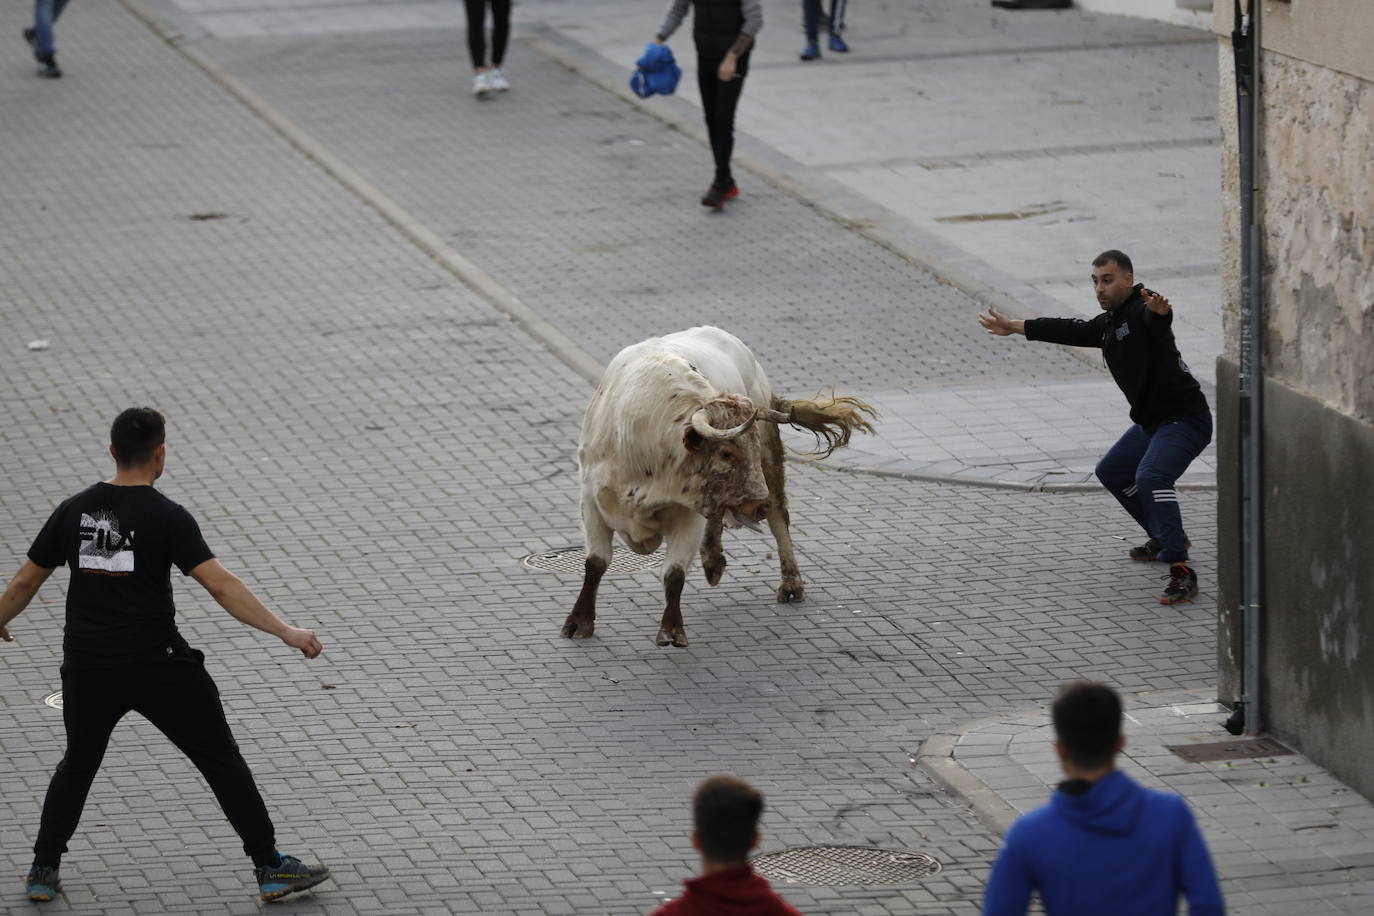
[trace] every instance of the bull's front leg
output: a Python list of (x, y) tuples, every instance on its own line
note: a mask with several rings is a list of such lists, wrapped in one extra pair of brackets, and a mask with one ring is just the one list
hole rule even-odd
[(684, 509), (671, 523), (667, 534), (662, 579), (664, 587), (665, 607), (655, 641), (658, 646), (688, 647), (688, 643), (680, 602), (687, 571), (704, 536), (707, 523), (698, 513)]
[(796, 559), (795, 549), (790, 533), (790, 516), (785, 488), (785, 457), (779, 429), (775, 424), (761, 424), (761, 465), (769, 493), (771, 507), (768, 518), (769, 526), (776, 542), (780, 564), (780, 580), (776, 595), (780, 604), (804, 599), (805, 589)]
[(727, 564), (722, 547), (723, 518), (717, 517), (708, 520), (704, 537), (701, 544), (700, 555), (706, 579), (709, 585), (716, 586), (721, 579)]
[(612, 529), (605, 524), (593, 500), (584, 495), (582, 510), (586, 559), (584, 565), (584, 581), (571, 613), (567, 617), (561, 632), (562, 637), (577, 638), (588, 638), (594, 634), (596, 597), (599, 583), (609, 565), (612, 548)]

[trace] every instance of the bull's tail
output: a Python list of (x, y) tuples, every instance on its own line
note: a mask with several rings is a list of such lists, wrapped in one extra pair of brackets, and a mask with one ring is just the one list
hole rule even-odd
[(837, 449), (847, 445), (855, 429), (872, 435), (875, 431), (869, 419), (876, 419), (878, 413), (871, 405), (861, 399), (849, 396), (837, 396), (832, 393), (828, 396), (821, 395), (811, 399), (790, 400), (773, 396), (771, 408), (789, 414), (788, 424), (809, 431), (816, 437), (816, 449), (803, 454), (819, 459), (827, 457)]

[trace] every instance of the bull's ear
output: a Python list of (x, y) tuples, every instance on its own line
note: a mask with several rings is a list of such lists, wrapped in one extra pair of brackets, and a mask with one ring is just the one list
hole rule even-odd
[(683, 435), (683, 444), (688, 451), (694, 453), (700, 450), (705, 444), (706, 439), (688, 424)]

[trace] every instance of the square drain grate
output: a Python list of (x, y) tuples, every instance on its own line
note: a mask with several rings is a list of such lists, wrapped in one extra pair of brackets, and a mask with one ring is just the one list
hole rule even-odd
[(817, 886), (885, 886), (919, 882), (940, 872), (942, 867), (938, 861), (926, 854), (851, 846), (815, 846), (797, 848), (757, 856), (750, 861), (757, 872), (772, 881)]
[(1188, 762), (1210, 762), (1287, 755), (1296, 753), (1271, 737), (1254, 738), (1185, 745), (1166, 746), (1166, 749)]

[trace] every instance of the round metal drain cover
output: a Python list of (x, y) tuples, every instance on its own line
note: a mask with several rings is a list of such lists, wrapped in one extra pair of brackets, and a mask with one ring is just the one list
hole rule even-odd
[(44, 703), (50, 707), (57, 709), (63, 709), (63, 691), (58, 691), (44, 698)]
[[(580, 575), (584, 572), (585, 550), (580, 547), (571, 547), (550, 552), (533, 554), (524, 558), (521, 563), (528, 568), (558, 572), (574, 572)], [(622, 547), (613, 551), (607, 573), (627, 573), (655, 569), (661, 564), (665, 554), (661, 550), (649, 555), (640, 555)]]
[(859, 885), (868, 886), (896, 885), (918, 882), (937, 874), (943, 868), (938, 861), (926, 854), (851, 846), (818, 846), (797, 848), (758, 856), (751, 860), (756, 871), (770, 880), (788, 883), (822, 886)]

